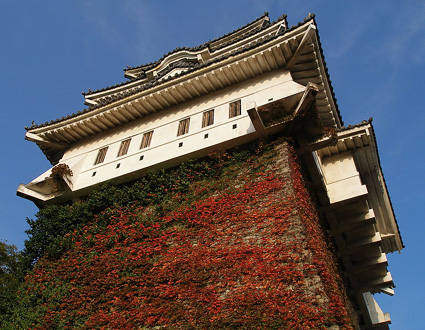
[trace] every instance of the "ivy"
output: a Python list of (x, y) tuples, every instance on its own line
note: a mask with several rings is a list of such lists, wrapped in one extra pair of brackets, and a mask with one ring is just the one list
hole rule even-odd
[[(123, 207), (133, 205), (144, 206), (155, 203), (158, 214), (167, 210), (174, 201), (170, 196), (174, 194), (183, 194), (187, 192), (192, 182), (202, 180), (206, 181), (219, 175), (224, 168), (232, 164), (242, 163), (252, 156), (252, 151), (260, 148), (256, 142), (231, 150), (232, 156), (223, 151), (212, 153), (210, 157), (199, 160), (190, 160), (173, 169), (152, 171), (145, 176), (132, 182), (118, 186), (106, 184), (101, 185), (88, 195), (77, 202), (46, 206), (37, 213), (35, 219), (26, 218), (30, 228), (26, 232), (30, 238), (25, 243), (25, 247), (23, 251), (23, 262), (26, 270), (30, 270), (37, 260), (46, 255), (52, 259), (58, 258), (70, 247), (65, 235), (93, 221), (94, 216), (109, 208), (119, 205)], [(109, 221), (106, 217), (102, 217), (102, 225), (107, 226)], [(194, 199), (200, 197), (195, 195)]]
[[(211, 155), (209, 160), (190, 162), (172, 170), (155, 172), (130, 185), (100, 189), (79, 203), (48, 208), (41, 211), (31, 227), (35, 235), (61, 224), (46, 223), (56, 214), (56, 222), (66, 220), (60, 235), (53, 235), (45, 242), (63, 250), (57, 252), (39, 248), (35, 268), (27, 277), (19, 296), (19, 302), (5, 328), (10, 329), (229, 329), (328, 329), (334, 325), (342, 329), (353, 329), (342, 284), (333, 258), (327, 247), (314, 204), (307, 190), (294, 152), (288, 143), (279, 140), (263, 146), (256, 145), (229, 153), (221, 151)], [(38, 228), (41, 215), (45, 223)]]

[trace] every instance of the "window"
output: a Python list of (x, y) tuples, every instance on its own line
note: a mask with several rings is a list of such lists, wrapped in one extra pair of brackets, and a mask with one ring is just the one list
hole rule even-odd
[(232, 118), (240, 115), (241, 113), (241, 101), (239, 100), (232, 102), (229, 105), (229, 118)]
[(188, 118), (181, 120), (179, 123), (178, 131), (177, 136), (183, 135), (188, 133), (189, 132), (189, 128), (190, 118)]
[(146, 148), (150, 146), (152, 138), (153, 132), (154, 131), (149, 131), (151, 132), (144, 133), (143, 135), (141, 144), (140, 149)]
[(122, 141), (120, 147), (117, 157), (119, 157), (127, 154), (131, 139), (127, 139), (127, 140)]
[(214, 122), (214, 109), (208, 111), (205, 111), (203, 114), (202, 127), (205, 127), (213, 124)]
[(104, 147), (99, 150), (95, 161), (94, 164), (95, 165), (99, 164), (104, 162), (106, 154), (107, 153), (108, 147)]

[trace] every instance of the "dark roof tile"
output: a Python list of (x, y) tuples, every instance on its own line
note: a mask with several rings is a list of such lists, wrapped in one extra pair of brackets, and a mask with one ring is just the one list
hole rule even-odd
[[(218, 62), (226, 58), (237, 55), (246, 51), (250, 50), (263, 44), (297, 28), (308, 21), (314, 18), (314, 14), (309, 14), (304, 20), (286, 30), (282, 30), (277, 34), (268, 36), (254, 45), (247, 45), (240, 49), (236, 50), (230, 54), (224, 54), (210, 60), (205, 63), (200, 63), (191, 67), (189, 65), (188, 69), (173, 76), (168, 77), (164, 79), (161, 79), (164, 74), (156, 77), (152, 80), (125, 92), (118, 93), (101, 99), (97, 105), (92, 105), (87, 108), (67, 116), (67, 119), (73, 118), (117, 101), (125, 97), (130, 96), (142, 91), (179, 77), (186, 75), (200, 68), (206, 67), (210, 65)], [(33, 124), (29, 127), (24, 127), (28, 130), (39, 128), (58, 123), (66, 119), (61, 118), (42, 124)], [(135, 82), (132, 80), (126, 82), (102, 89), (101, 90), (93, 91), (89, 94), (106, 90), (125, 85), (131, 82)], [(275, 24), (286, 18), (286, 16), (282, 16), (271, 24)], [(329, 83), (333, 97), (335, 97), (328, 74)], [(338, 115), (342, 123), (342, 121), (338, 107), (336, 106)], [(322, 48), (319, 40), (320, 49), (323, 59), (324, 59)], [(324, 63), (326, 73), (328, 73), (325, 62)], [(237, 31), (245, 27), (243, 27), (234, 31)], [(264, 15), (257, 20), (256, 21), (264, 17)], [(221, 37), (215, 40), (217, 40), (224, 37)]]

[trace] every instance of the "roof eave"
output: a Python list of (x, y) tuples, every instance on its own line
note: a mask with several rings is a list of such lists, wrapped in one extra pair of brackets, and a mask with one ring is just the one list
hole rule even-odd
[(41, 126), (35, 127), (30, 127), (26, 130), (31, 133), (38, 134), (51, 130), (63, 128), (65, 126), (75, 124), (80, 121), (108, 110), (127, 102), (132, 99), (135, 99), (155, 93), (167, 88), (181, 84), (182, 82), (189, 81), (203, 75), (208, 72), (213, 72), (213, 71), (245, 57), (249, 57), (279, 43), (283, 42), (287, 39), (295, 37), (303, 32), (308, 25), (305, 25), (291, 31), (287, 34), (285, 34), (273, 40), (272, 44), (268, 43), (264, 43), (261, 47), (257, 47), (226, 58), (207, 65), (199, 69), (187, 72), (176, 78), (164, 81), (152, 87), (146, 89), (138, 93), (110, 103), (103, 106), (89, 108), (82, 111), (71, 118), (65, 118), (53, 123), (47, 123)]
[[(371, 203), (375, 203), (374, 208), (376, 215), (378, 229), (383, 239), (383, 251), (386, 253), (390, 252), (401, 251), (404, 247), (396, 218), (384, 177), (380, 162), (373, 126), (371, 120), (364, 121), (360, 124), (339, 129), (336, 133), (338, 143), (332, 146), (329, 146), (318, 151), (322, 157), (326, 157), (345, 152), (352, 152), (356, 160), (359, 172), (365, 183), (369, 192)], [(322, 143), (331, 137), (326, 137), (316, 143)]]
[[(61, 141), (69, 144), (94, 134), (96, 134), (114, 127), (210, 92), (242, 81), (275, 69), (285, 69), (287, 60), (293, 55), (291, 48), (297, 47), (309, 29), (315, 31), (314, 21), (310, 18), (304, 22), (280, 34), (275, 35), (247, 49), (242, 48), (237, 52), (220, 57), (200, 67), (189, 69), (176, 77), (172, 77), (136, 88), (137, 81), (129, 88), (125, 85), (123, 96), (116, 96), (110, 101), (93, 106), (78, 113), (61, 119), (57, 121), (33, 127), (26, 129), (31, 133), (53, 142)], [(316, 33), (312, 33), (307, 40), (312, 50), (312, 63), (319, 63), (311, 82), (323, 84), (317, 97), (320, 101), (318, 107), (325, 122), (325, 126), (339, 128), (341, 121), (333, 97), (333, 93), (324, 63), (322, 63), (321, 49)], [(239, 69), (247, 63), (252, 63), (245, 68), (244, 77), (235, 77), (234, 67), (239, 65)], [(276, 56), (282, 53), (283, 57), (270, 60), (270, 56)], [(306, 85), (310, 81), (310, 77), (299, 83)], [(296, 62), (294, 67), (301, 67), (303, 60), (301, 56), (300, 64)], [(201, 88), (193, 86), (203, 80)], [(294, 80), (298, 82), (293, 72)]]

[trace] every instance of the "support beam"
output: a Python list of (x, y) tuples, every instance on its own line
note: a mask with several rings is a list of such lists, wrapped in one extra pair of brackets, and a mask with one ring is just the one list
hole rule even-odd
[(42, 145), (58, 149), (63, 149), (68, 147), (68, 144), (62, 142), (56, 141), (50, 141), (43, 138), (33, 133), (27, 132), (25, 136), (25, 139), (29, 141), (35, 142), (41, 145)]
[(252, 61), (256, 67), (259, 73), (259, 74), (263, 74), (264, 72), (258, 59), (257, 56), (253, 55), (252, 57), (251, 55)]
[(309, 41), (313, 34), (316, 30), (316, 27), (312, 24), (310, 24), (305, 33), (301, 41), (298, 46), (298, 47), (293, 54), (286, 66), (285, 69), (290, 70), (295, 64), (302, 52), (304, 48)]
[(239, 83), (239, 80), (234, 71), (233, 66), (228, 65), (226, 68), (227, 68), (233, 78), (235, 82), (235, 83)]
[(141, 112), (142, 115), (148, 115), (149, 113), (148, 109), (143, 105), (144, 104), (139, 101), (141, 100), (135, 100), (134, 104), (136, 109), (140, 112)]
[[(261, 52), (260, 55), (261, 53), (261, 57), (260, 57), (267, 68), (267, 71), (271, 71), (272, 69), (269, 63), (268, 62), (266, 54), (266, 52)], [(268, 54), (268, 51), (267, 52)]]
[(251, 77), (255, 77), (256, 75), (249, 62), (247, 59), (244, 59), (243, 62), (247, 68), (251, 75)]
[(227, 85), (231, 85), (231, 83), (224, 70), (222, 69), (224, 68), (220, 68), (219, 71), (224, 78), (225, 81)]
[(248, 109), (247, 112), (253, 124), (256, 131), (261, 134), (264, 132), (265, 128), (264, 124), (256, 108), (250, 108), (252, 109)]
[(203, 84), (200, 78), (198, 77), (195, 78), (196, 83), (197, 87), (198, 85), (199, 87), (202, 91), (203, 94), (208, 94), (208, 92), (204, 85)]
[(164, 99), (166, 95), (168, 97), (169, 97), (174, 104), (172, 105), (177, 105), (179, 102), (172, 94), (170, 89), (168, 89), (167, 89), (165, 94), (164, 92)]

